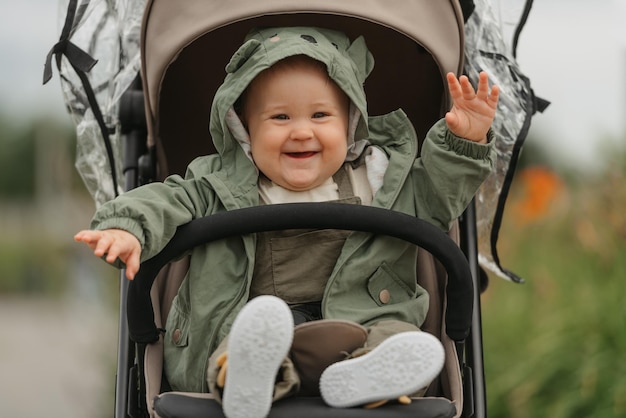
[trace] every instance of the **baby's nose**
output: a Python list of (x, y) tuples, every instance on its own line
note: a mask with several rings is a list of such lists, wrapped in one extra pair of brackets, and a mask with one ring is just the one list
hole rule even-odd
[(296, 140), (306, 140), (312, 138), (314, 135), (313, 130), (309, 123), (305, 122), (299, 122), (294, 124), (293, 129), (292, 127), (290, 138)]

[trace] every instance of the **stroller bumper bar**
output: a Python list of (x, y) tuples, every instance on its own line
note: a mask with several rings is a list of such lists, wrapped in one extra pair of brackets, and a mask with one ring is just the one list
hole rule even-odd
[(150, 291), (156, 276), (162, 267), (195, 246), (229, 237), (267, 231), (289, 229), (337, 229), (359, 231), (399, 238), (416, 245), (429, 252), (440, 261), (448, 274), (447, 297), (448, 302), (445, 317), (447, 334), (453, 341), (462, 342), (467, 338), (471, 328), (473, 304), (473, 280), (467, 259), (462, 251), (447, 234), (425, 221), (399, 212), (373, 207), (336, 203), (295, 203), (289, 204), (267, 205), (224, 212), (197, 219), (180, 227), (168, 245), (156, 256), (144, 262), (134, 280), (129, 284), (127, 305), (128, 325), (131, 339), (137, 343), (148, 344), (157, 341), (161, 331), (155, 324)]

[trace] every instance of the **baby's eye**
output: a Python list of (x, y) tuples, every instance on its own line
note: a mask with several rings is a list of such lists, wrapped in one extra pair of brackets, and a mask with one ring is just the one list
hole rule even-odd
[(289, 119), (288, 115), (284, 114), (277, 114), (272, 116), (272, 119), (283, 120), (287, 120)]
[(316, 112), (313, 114), (313, 118), (322, 118), (329, 115), (325, 112)]

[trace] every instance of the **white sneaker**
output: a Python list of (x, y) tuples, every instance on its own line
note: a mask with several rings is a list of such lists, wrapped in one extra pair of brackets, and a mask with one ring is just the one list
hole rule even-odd
[(394, 399), (404, 395), (409, 395), (429, 385), (440, 372), (443, 366), (445, 356), (443, 346), (437, 338), (428, 333), (415, 331), (402, 333), (391, 336), (370, 352), (362, 356), (332, 364), (323, 373), (320, 379), (320, 392), (325, 402), (330, 406), (340, 408), (360, 405), (381, 400)]
[(279, 298), (272, 296), (259, 296), (247, 303), (235, 319), (228, 339), (228, 366), (222, 400), (224, 414), (229, 418), (263, 418), (267, 416), (271, 407), (276, 377), (277, 373), (291, 346), (294, 326), (292, 313), (286, 304)]

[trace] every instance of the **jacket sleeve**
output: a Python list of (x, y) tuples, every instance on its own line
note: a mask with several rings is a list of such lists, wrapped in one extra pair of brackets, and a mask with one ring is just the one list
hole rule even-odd
[(98, 209), (92, 219), (90, 228), (99, 230), (115, 228), (126, 230), (138, 238), (142, 248), (141, 261), (148, 259), (160, 252), (174, 234), (177, 228), (197, 217), (204, 216), (210, 207), (213, 194), (207, 181), (195, 175), (194, 170), (190, 167), (185, 179), (177, 175), (170, 176), (165, 181), (148, 184), (129, 191), (113, 200), (106, 203)]
[(415, 201), (417, 216), (430, 222), (446, 231), (451, 227), (452, 221), (459, 217), (468, 205), (480, 186), (493, 170), (496, 162), (495, 137), (492, 130), (488, 131), (488, 144), (480, 144), (455, 136), (448, 130), (445, 120), (441, 119), (429, 131), (422, 146), (421, 155), (416, 161), (414, 165), (416, 188)]

